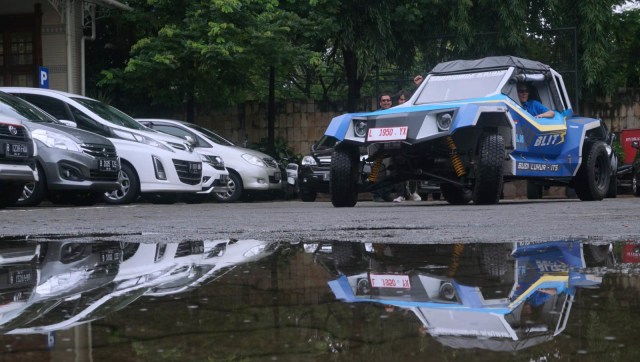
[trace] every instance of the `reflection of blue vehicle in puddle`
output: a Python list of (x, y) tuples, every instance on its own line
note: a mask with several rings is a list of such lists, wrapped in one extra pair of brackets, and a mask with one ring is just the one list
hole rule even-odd
[[(443, 344), (455, 348), (480, 348), (494, 350), (519, 350), (550, 340), (565, 330), (577, 288), (598, 286), (601, 282), (601, 276), (584, 272), (585, 267), (602, 266), (611, 262), (610, 245), (583, 244), (579, 241), (523, 244), (513, 245), (513, 251), (508, 259), (494, 261), (502, 264), (493, 270), (487, 269), (480, 273), (467, 269), (471, 265), (462, 252), (463, 248), (475, 246), (459, 244), (451, 248), (450, 259), (447, 264), (434, 262), (429, 252), (424, 253), (424, 266), (419, 268), (396, 268), (403, 263), (390, 263), (353, 275), (343, 275), (328, 283), (337, 298), (349, 302), (373, 302), (410, 310), (420, 319), (426, 332)], [(481, 250), (491, 244), (475, 245)]]

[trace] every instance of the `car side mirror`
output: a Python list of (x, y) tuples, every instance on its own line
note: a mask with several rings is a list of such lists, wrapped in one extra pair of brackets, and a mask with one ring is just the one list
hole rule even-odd
[(631, 144), (633, 148), (640, 149), (640, 143), (636, 140), (632, 141), (632, 144)]
[(73, 121), (62, 119), (64, 120), (58, 120), (64, 125), (70, 127), (77, 128), (77, 123)]
[(189, 144), (193, 147), (197, 146), (196, 145), (196, 142), (194, 138), (188, 135), (185, 135), (184, 137)]
[(314, 141), (311, 145), (310, 147), (311, 151), (311, 152), (315, 152), (317, 148), (317, 141)]

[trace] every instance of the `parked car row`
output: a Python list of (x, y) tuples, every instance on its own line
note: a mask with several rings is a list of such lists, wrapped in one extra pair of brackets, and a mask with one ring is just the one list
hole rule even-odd
[(111, 204), (126, 204), (142, 199), (155, 203), (173, 203), (181, 199), (188, 203), (200, 203), (210, 197), (221, 202), (238, 201), (246, 192), (280, 190), (283, 186), (283, 173), (275, 160), (263, 153), (238, 147), (211, 131), (189, 123), (169, 120), (145, 119), (142, 123), (115, 108), (97, 100), (82, 96), (54, 90), (20, 87), (0, 87), (0, 142), (0, 185), (3, 189), (0, 206), (35, 206), (47, 198), (54, 203), (71, 203), (77, 205), (88, 205), (100, 202)]

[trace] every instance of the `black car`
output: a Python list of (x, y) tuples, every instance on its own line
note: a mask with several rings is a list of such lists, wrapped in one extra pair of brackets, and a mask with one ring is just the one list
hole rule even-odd
[(312, 145), (310, 154), (302, 158), (301, 165), (299, 169), (298, 182), (298, 193), (301, 200), (305, 202), (311, 202), (315, 201), (318, 193), (330, 193), (329, 185), (330, 175), (331, 156), (336, 139), (329, 137), (324, 137)]

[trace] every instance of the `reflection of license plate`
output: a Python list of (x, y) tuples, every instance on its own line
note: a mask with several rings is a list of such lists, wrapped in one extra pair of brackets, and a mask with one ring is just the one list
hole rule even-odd
[(32, 271), (30, 270), (18, 270), (10, 273), (9, 280), (9, 285), (28, 283), (32, 280)]
[(377, 288), (386, 288), (407, 289), (411, 288), (410, 284), (409, 277), (405, 275), (379, 274), (370, 274), (371, 286)]
[(190, 172), (197, 172), (201, 170), (202, 168), (202, 164), (200, 163), (190, 163)]
[(28, 148), (26, 144), (11, 143), (7, 143), (5, 148), (6, 154), (7, 156), (18, 157), (27, 157), (28, 155)]
[(367, 141), (382, 141), (401, 140), (405, 140), (407, 137), (408, 126), (403, 126), (401, 127), (395, 127), (373, 128), (369, 129)]
[(120, 252), (118, 251), (113, 250), (109, 251), (104, 251), (100, 253), (100, 258), (101, 262), (105, 263), (108, 262), (114, 262), (119, 261), (120, 257)]
[(117, 169), (117, 160), (101, 159), (98, 160), (99, 164), (99, 170), (102, 171), (116, 171)]

